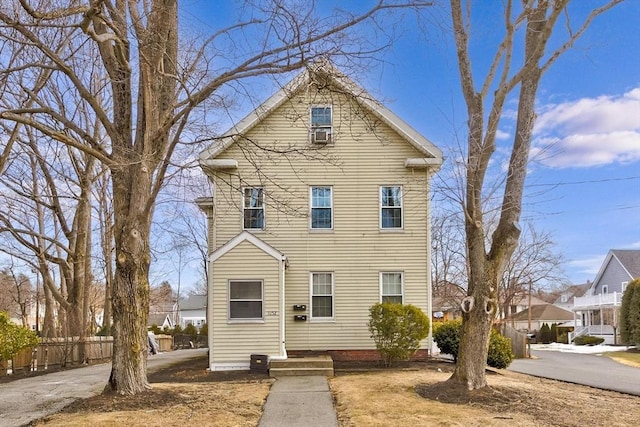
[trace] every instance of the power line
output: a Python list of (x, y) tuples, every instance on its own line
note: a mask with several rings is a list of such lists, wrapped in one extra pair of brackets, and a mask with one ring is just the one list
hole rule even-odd
[(551, 183), (533, 184), (529, 184), (525, 187), (555, 187), (569, 185), (579, 185), (584, 184), (599, 183), (619, 181), (640, 180), (640, 176), (632, 176), (634, 177), (615, 178), (611, 178), (596, 180), (589, 180), (566, 182)]

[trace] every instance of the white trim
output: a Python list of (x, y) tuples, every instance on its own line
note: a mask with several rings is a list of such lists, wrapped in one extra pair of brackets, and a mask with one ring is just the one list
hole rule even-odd
[(395, 297), (399, 295), (395, 294), (391, 295), (384, 295), (383, 290), (383, 274), (400, 274), (400, 291), (401, 303), (404, 304), (405, 302), (405, 296), (404, 275), (404, 271), (394, 270), (385, 270), (383, 271), (379, 271), (379, 302), (383, 303), (382, 302), (383, 296)]
[[(335, 321), (335, 275), (333, 271), (313, 271), (309, 273), (309, 293), (310, 297), (309, 300), (310, 304), (309, 315), (309, 320), (312, 322), (331, 322)], [(331, 277), (331, 311), (332, 317), (313, 317), (313, 299), (314, 295), (313, 290), (313, 274), (329, 274)], [(330, 296), (328, 295), (316, 295), (319, 296)]]
[[(249, 185), (241, 187), (241, 208), (242, 206), (241, 214), (241, 230), (250, 230), (254, 232), (259, 231), (264, 231), (266, 228), (266, 217), (265, 190), (264, 186), (255, 186)], [(261, 190), (261, 195), (260, 199), (262, 212), (262, 227), (258, 228), (245, 228), (245, 209), (253, 210), (257, 210), (258, 208), (247, 207), (245, 203), (246, 199), (245, 191), (248, 189), (257, 189)]]
[[(402, 185), (394, 184), (384, 185), (379, 185), (379, 192), (378, 190), (379, 201), (378, 205), (379, 207), (379, 230), (386, 232), (399, 232), (404, 231), (404, 227), (405, 223), (404, 218), (404, 190)], [(394, 188), (396, 187), (400, 189), (400, 201), (401, 223), (401, 227), (383, 227), (383, 217), (382, 213), (384, 208), (393, 209), (399, 207), (395, 206), (383, 206), (383, 201), (382, 188)]]
[(226, 363), (210, 363), (210, 371), (220, 371), (241, 370), (250, 370), (250, 363), (238, 362), (230, 362)]
[(201, 161), (202, 167), (211, 170), (234, 170), (238, 168), (238, 161), (234, 159), (207, 159)]
[(421, 169), (434, 168), (436, 171), (439, 170), (442, 164), (442, 158), (407, 158), (404, 164), (406, 168)]
[[(310, 231), (314, 232), (327, 232), (334, 231), (335, 226), (334, 221), (334, 190), (332, 185), (310, 185), (309, 188), (309, 222), (308, 226)], [(330, 199), (331, 221), (331, 228), (312, 228), (313, 220), (313, 188), (326, 188), (330, 189)], [(326, 207), (315, 207), (315, 209), (326, 209)]]
[(271, 246), (248, 231), (243, 231), (209, 255), (209, 262), (214, 262), (232, 250), (240, 244), (247, 241), (274, 258), (281, 261), (286, 261), (286, 256)]

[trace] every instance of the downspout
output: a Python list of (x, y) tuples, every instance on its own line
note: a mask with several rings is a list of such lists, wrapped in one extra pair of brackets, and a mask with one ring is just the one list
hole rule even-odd
[(280, 355), (282, 359), (287, 359), (286, 346), (286, 337), (285, 332), (286, 318), (285, 283), (286, 285), (285, 276), (286, 258), (284, 255), (281, 257), (280, 264), (281, 275), (280, 282), (280, 305), (279, 309), (280, 319), (279, 317), (280, 325)]
[(438, 169), (427, 168), (426, 173), (427, 182), (426, 183), (426, 198), (427, 220), (426, 238), (427, 268), (427, 310), (429, 318), (429, 331), (427, 340), (428, 346), (428, 355), (432, 358), (433, 342), (433, 315), (432, 292), (432, 265), (431, 267), (432, 260), (431, 227), (430, 181), (432, 174), (436, 172)]

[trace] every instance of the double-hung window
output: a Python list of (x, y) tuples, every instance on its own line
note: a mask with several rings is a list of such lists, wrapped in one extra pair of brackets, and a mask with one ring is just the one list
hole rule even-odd
[(383, 229), (402, 229), (403, 227), (402, 186), (380, 186), (380, 227)]
[(380, 279), (381, 301), (383, 303), (403, 303), (403, 272), (380, 272)]
[(311, 273), (311, 319), (333, 319), (333, 306), (334, 294), (333, 273), (329, 272), (318, 272), (314, 273)]
[(331, 142), (332, 126), (332, 106), (313, 106), (311, 109), (311, 143), (324, 144)]
[(264, 191), (262, 187), (247, 187), (243, 189), (243, 229), (264, 229), (265, 225), (264, 204)]
[(333, 229), (333, 218), (332, 187), (328, 186), (314, 187), (316, 186), (310, 188), (310, 217), (310, 229)]
[(263, 320), (263, 282), (260, 280), (229, 280), (229, 320)]

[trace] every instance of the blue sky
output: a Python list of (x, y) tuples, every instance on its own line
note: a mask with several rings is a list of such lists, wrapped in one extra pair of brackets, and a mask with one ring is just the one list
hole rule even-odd
[[(570, 282), (577, 283), (593, 280), (609, 249), (640, 249), (640, 31), (640, 1), (629, 0), (596, 19), (584, 36), (552, 66), (542, 80), (537, 101), (538, 118), (535, 130), (525, 198), (523, 220), (533, 221), (537, 230), (551, 233), (558, 251), (566, 257), (565, 272)], [(456, 157), (456, 147), (464, 142), (466, 114), (460, 90), (452, 37), (446, 33), (442, 10), (435, 9), (426, 15), (421, 28), (412, 14), (408, 13), (397, 31), (398, 37), (392, 48), (379, 55), (366, 72), (353, 77), (389, 108), (442, 149), (449, 159)], [(496, 40), (502, 2), (475, 2), (472, 42), (474, 71), (483, 72), (494, 51), (490, 45)], [(206, 29), (208, 23), (215, 25), (230, 21), (235, 15), (231, 2), (192, 1), (183, 2), (182, 20)], [(514, 104), (513, 99), (507, 104), (499, 132), (499, 150), (512, 140)], [(575, 0), (571, 23), (578, 24), (578, 18), (603, 1)], [(346, 9), (360, 8), (372, 2), (341, 1), (340, 6)], [(237, 120), (245, 113), (239, 111)], [(270, 93), (258, 95), (266, 98)]]

